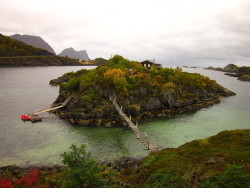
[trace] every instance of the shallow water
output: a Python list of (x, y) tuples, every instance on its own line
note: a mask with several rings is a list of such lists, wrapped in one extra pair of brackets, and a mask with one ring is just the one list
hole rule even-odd
[[(96, 159), (103, 160), (117, 159), (123, 156), (141, 157), (148, 154), (144, 147), (135, 137), (134, 133), (129, 128), (83, 127), (74, 127), (68, 123), (58, 118), (44, 120), (38, 123), (24, 122), (19, 119), (21, 114), (32, 112), (48, 107), (56, 98), (58, 94), (59, 88), (50, 86), (49, 81), (67, 72), (74, 71), (81, 69), (82, 67), (30, 67), (28, 68), (0, 68), (0, 166), (13, 164), (20, 165), (28, 165), (33, 164), (42, 165), (59, 164), (61, 160), (60, 153), (67, 151), (72, 143), (79, 145), (86, 144), (89, 150)], [(165, 147), (176, 147), (194, 139), (199, 139), (214, 135), (222, 130), (243, 129), (250, 129), (250, 83), (239, 81), (235, 78), (227, 76), (222, 72), (201, 69), (185, 68), (184, 71), (193, 72), (198, 72), (210, 77), (225, 87), (237, 93), (237, 95), (232, 97), (222, 98), (221, 103), (198, 111), (170, 118), (144, 121), (139, 125), (141, 130), (146, 132), (151, 142), (158, 146)], [(94, 67), (83, 67), (89, 69)]]

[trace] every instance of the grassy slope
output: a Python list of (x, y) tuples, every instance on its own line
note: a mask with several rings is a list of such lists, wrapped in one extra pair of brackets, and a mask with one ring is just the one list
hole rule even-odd
[(46, 55), (44, 56), (54, 55), (46, 50), (38, 48), (36, 48), (32, 46), (11, 38), (0, 34), (0, 57), (4, 57), (23, 56), (41, 56)]
[(56, 56), (46, 50), (38, 48), (32, 46), (6, 36), (0, 34), (0, 66), (51, 66), (72, 65), (81, 65), (77, 60), (65, 57), (62, 57)]
[[(165, 149), (159, 152), (151, 154), (142, 161), (138, 168), (130, 170), (127, 170), (120, 175), (120, 179), (123, 181), (139, 187), (220, 187), (246, 187), (250, 186), (250, 130), (235, 130), (233, 131), (224, 131), (215, 136), (205, 139), (192, 141), (177, 148)], [(207, 161), (213, 157), (217, 157), (218, 160), (212, 160), (208, 163)]]
[(54, 66), (71, 65), (75, 65), (79, 66), (81, 65), (77, 60), (65, 57), (55, 56), (21, 56), (17, 57), (0, 57), (0, 67), (11, 66), (15, 67), (18, 66)]

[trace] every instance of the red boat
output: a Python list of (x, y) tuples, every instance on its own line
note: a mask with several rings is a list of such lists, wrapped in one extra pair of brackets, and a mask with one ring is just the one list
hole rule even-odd
[(22, 115), (21, 118), (23, 121), (29, 121), (30, 119), (31, 118), (27, 115)]

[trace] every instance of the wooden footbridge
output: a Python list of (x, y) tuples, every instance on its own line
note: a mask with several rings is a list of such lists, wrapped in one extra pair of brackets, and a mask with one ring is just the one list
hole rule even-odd
[(116, 97), (114, 95), (110, 97), (110, 101), (111, 101), (122, 118), (126, 121), (129, 126), (133, 131), (136, 135), (138, 140), (139, 139), (147, 148), (147, 150), (151, 150), (151, 152), (155, 152), (159, 151), (159, 148), (153, 145), (148, 139), (146, 133), (144, 134), (139, 130), (138, 125), (138, 124), (136, 125), (132, 122), (131, 117), (129, 119), (127, 116), (122, 110), (122, 106), (121, 108), (116, 101)]
[(28, 114), (27, 115), (30, 119), (30, 121), (34, 122), (41, 121), (43, 119), (52, 118), (50, 117), (39, 117), (38, 115), (46, 112), (50, 112), (64, 107), (67, 105), (72, 98), (72, 96), (69, 96), (63, 103), (59, 104), (58, 105), (43, 109), (44, 110), (40, 110), (36, 112)]

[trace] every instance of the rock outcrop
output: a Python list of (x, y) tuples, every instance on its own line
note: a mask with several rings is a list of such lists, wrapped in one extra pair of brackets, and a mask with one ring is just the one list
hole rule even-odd
[(250, 81), (250, 67), (245, 66), (241, 67), (239, 67), (236, 65), (232, 64), (228, 64), (226, 67), (222, 68), (218, 67), (219, 68), (209, 67), (205, 69), (220, 71), (227, 72), (224, 74), (232, 77), (238, 77), (238, 80), (245, 81)]
[(77, 51), (72, 48), (66, 48), (68, 49), (64, 49), (60, 54), (57, 55), (67, 57), (75, 59), (85, 60), (89, 60), (89, 57), (86, 50), (83, 50)]
[[(162, 77), (164, 70), (169, 77), (168, 71), (174, 71), (171, 69), (162, 69), (152, 72), (142, 68), (140, 64), (134, 64), (136, 69), (142, 71), (135, 74), (128, 70), (126, 75), (121, 70), (116, 68), (109, 70), (109, 62), (92, 70), (81, 70), (72, 74), (68, 74), (51, 81), (55, 85), (60, 85), (60, 93), (54, 104), (63, 102), (68, 96), (73, 94), (74, 97), (66, 107), (55, 112), (59, 116), (74, 124), (89, 126), (108, 126), (127, 125), (119, 115), (115, 108), (108, 98), (114, 94), (116, 95), (118, 104), (122, 106), (123, 110), (127, 115), (131, 115), (133, 121), (139, 121), (143, 119), (161, 117), (168, 117), (172, 115), (194, 110), (220, 102), (220, 96), (230, 96), (236, 94), (219, 85), (215, 82), (198, 74), (184, 73), (180, 72), (172, 74), (171, 80), (175, 80), (175, 83), (171, 81), (164, 82)], [(126, 82), (130, 83), (130, 89), (120, 87)], [(108, 79), (107, 76), (113, 76), (117, 81)], [(160, 80), (162, 84), (157, 83), (153, 80)], [(137, 79), (137, 77), (141, 79), (135, 82), (131, 79)], [(120, 67), (122, 65), (114, 64), (110, 66), (116, 66)], [(122, 76), (113, 75), (121, 73)], [(146, 80), (141, 80), (144, 75)], [(127, 67), (122, 69), (126, 71)], [(148, 79), (150, 75), (150, 81)]]

